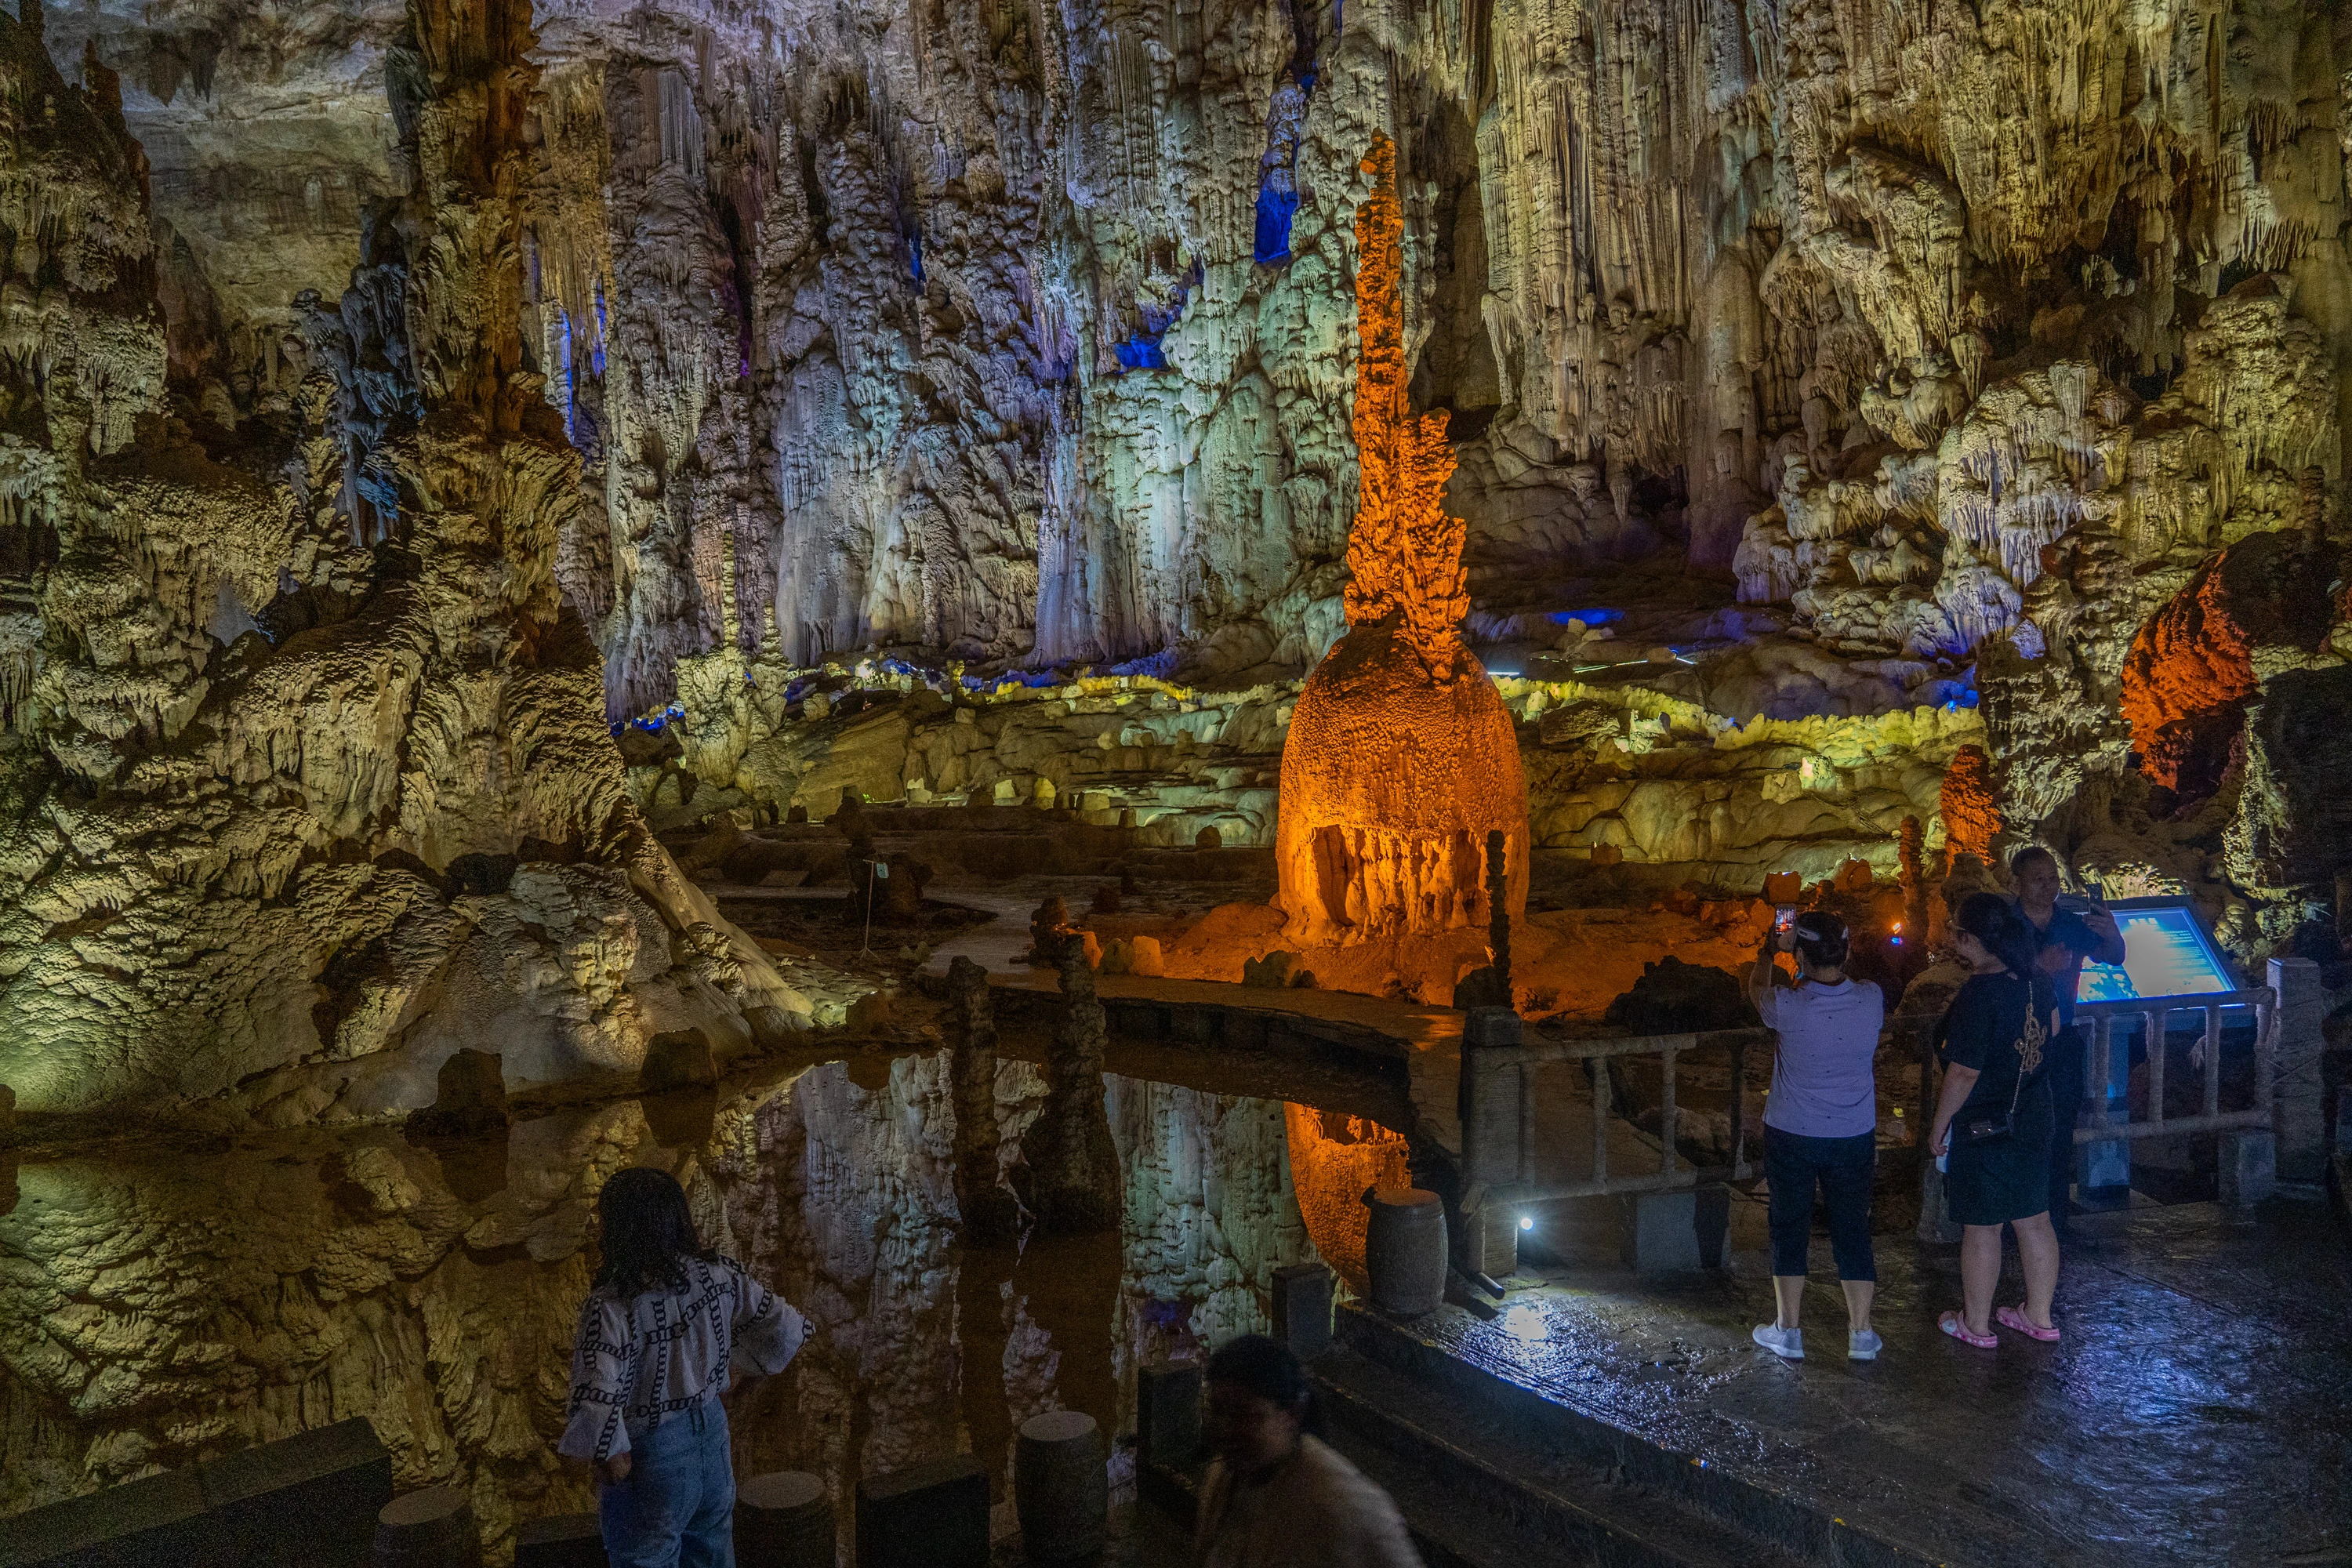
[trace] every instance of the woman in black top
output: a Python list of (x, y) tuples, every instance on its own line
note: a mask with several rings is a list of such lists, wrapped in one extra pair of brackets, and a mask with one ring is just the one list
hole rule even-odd
[[(1937, 1028), (1937, 1047), (1947, 1067), (1930, 1139), (1931, 1152), (1947, 1158), (1946, 1194), (1950, 1215), (1965, 1228), (1961, 1254), (1965, 1310), (1941, 1314), (1940, 1326), (1947, 1334), (1980, 1349), (1997, 1346), (1992, 1322), (2046, 1342), (2060, 1338), (2049, 1313), (2060, 1261), (2058, 1243), (2049, 1213), (2047, 1164), (2055, 1127), (2049, 1073), (2059, 1024), (2057, 996), (2038, 966), (2032, 931), (2005, 900), (1981, 892), (1964, 900), (1954, 919), (1954, 946), (1974, 972), (1953, 998)], [(2025, 1301), (2016, 1307), (1991, 1308), (2001, 1261), (2001, 1227), (2006, 1222), (2015, 1229), (2026, 1285)]]

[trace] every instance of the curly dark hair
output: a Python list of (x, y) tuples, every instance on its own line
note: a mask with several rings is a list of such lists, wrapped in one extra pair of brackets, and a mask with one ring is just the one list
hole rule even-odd
[(601, 1262), (593, 1285), (625, 1300), (649, 1290), (683, 1289), (688, 1281), (683, 1261), (688, 1258), (713, 1260), (716, 1255), (701, 1244), (682, 1185), (667, 1173), (648, 1167), (634, 1167), (618, 1172), (604, 1184), (597, 1201), (601, 1237)]

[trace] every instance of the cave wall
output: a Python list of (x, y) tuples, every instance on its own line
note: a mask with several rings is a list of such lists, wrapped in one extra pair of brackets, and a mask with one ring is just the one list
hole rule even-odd
[[(675, 659), (730, 639), (796, 660), (874, 644), (920, 644), (970, 658), (1102, 658), (1219, 634), (1235, 652), (1304, 667), (1332, 640), (1354, 465), (1346, 420), (1358, 159), (1376, 130), (1399, 141), (1413, 401), (1455, 411), (1462, 468), (1451, 489), (1482, 584), (1665, 547), (1813, 616), (1841, 642), (1958, 657), (2026, 622), (2044, 547), (2070, 531), (2143, 564), (2294, 515), (2305, 472), (2337, 479), (2352, 287), (2344, 264), (2337, 9), (2266, 3), (1891, 7), (1743, 4), (1608, 8), (1557, 0), (1113, 0), (647, 8), (572, 0), (541, 6), (524, 240), (531, 357), (584, 460), (587, 500), (559, 552), (564, 589), (596, 631), (615, 716), (668, 701)], [(398, 7), (341, 0), (293, 20), (224, 0), (168, 20), (121, 3), (60, 15), (51, 42), (73, 70), (86, 44), (122, 76), (131, 126), (161, 152), (155, 205), (174, 258), (173, 367), (215, 412), (259, 406), (283, 380), (293, 285), (340, 291), (372, 197), (413, 181), (381, 109)]]
[(699, 1026), (723, 1053), (806, 1018), (810, 1005), (679, 876), (636, 812), (599, 711), (599, 654), (555, 581), (556, 541), (579, 507), (578, 458), (520, 359), (520, 137), (529, 33), (513, 12), (417, 5), (392, 100), (414, 186), (402, 206), (376, 214), (367, 258), (336, 309), (317, 305), (299, 383), (236, 443), (169, 395), (169, 324), (145, 160), (121, 117), (116, 78), (89, 63), (86, 89), (66, 83), (45, 51), (40, 9), (0, 20), (0, 226), (6, 248), (6, 342), (0, 366), (0, 542), (7, 546), (0, 783), (0, 1078), (31, 1117), (199, 1106), (228, 1125), (386, 1115), (431, 1103), (439, 1063), (459, 1046), (495, 1043), (514, 1084), (635, 1069), (655, 1034)]
[[(2222, 549), (2294, 532), (2331, 574), (2339, 511), (2352, 279), (2345, 263), (2345, 7), (2208, 1), (1593, 7), (1578, 0), (878, 0), (865, 5), (535, 6), (527, 83), (500, 163), (520, 350), (498, 374), (538, 392), (575, 471), (547, 459), (545, 575), (601, 657), (608, 719), (658, 709), (698, 679), (885, 644), (974, 661), (1112, 660), (1184, 646), (1208, 669), (1255, 678), (1303, 673), (1339, 634), (1355, 486), (1351, 217), (1377, 133), (1397, 143), (1411, 401), (1454, 413), (1471, 589), (1483, 605), (1540, 598), (1547, 582), (1657, 550), (1770, 602), (1826, 655), (1979, 669), (2010, 827), (2066, 847), (2146, 838), (2137, 800), (2126, 655), (2138, 631)], [(433, 368), (395, 328), (430, 212), (430, 77), (405, 7), (100, 3), (46, 16), (46, 43), (146, 147), (150, 289), (139, 395), (265, 491), (301, 456), (294, 518), (221, 559), (251, 581), (221, 586), (212, 560), (171, 586), (191, 662), (240, 622), (357, 600), (403, 510), (402, 441), (428, 420)], [(2109, 855), (2175, 881), (2216, 874), (2218, 828)], [(2, 603), (0, 685), (29, 688), (39, 620)], [(2337, 657), (2326, 637), (2269, 649), (2267, 675)], [(209, 516), (182, 531), (206, 543), (252, 531)]]

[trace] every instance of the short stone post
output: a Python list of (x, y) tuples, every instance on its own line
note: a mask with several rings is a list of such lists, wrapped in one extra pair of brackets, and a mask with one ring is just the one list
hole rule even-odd
[(1725, 1269), (1728, 1267), (1729, 1192), (1725, 1186), (1707, 1187), (1624, 1196), (1621, 1249), (1624, 1265), (1643, 1276)]
[(1138, 1450), (1142, 1466), (1182, 1470), (1199, 1457), (1202, 1444), (1202, 1404), (1203, 1389), (1203, 1369), (1198, 1363), (1183, 1362), (1144, 1366), (1139, 1373)]
[(1034, 1564), (1068, 1563), (1099, 1554), (1105, 1543), (1109, 1497), (1106, 1449), (1094, 1417), (1065, 1409), (1034, 1415), (1019, 1426), (1015, 1451), (1014, 1481), (1015, 1504), (1027, 1560)]
[(2270, 1131), (2252, 1129), (2219, 1134), (2219, 1202), (2231, 1206), (2250, 1205), (2270, 1198), (2277, 1188), (2275, 1135)]
[(602, 1540), (599, 1516), (593, 1511), (543, 1516), (519, 1523), (516, 1531), (513, 1568), (606, 1568), (607, 1561)]
[(1527, 1152), (1521, 1146), (1523, 1128), (1529, 1123), (1520, 1102), (1526, 1091), (1525, 1068), (1492, 1066), (1488, 1053), (1521, 1046), (1524, 1037), (1522, 1019), (1508, 1007), (1475, 1008), (1466, 1016), (1462, 1037), (1458, 1107), (1461, 1128), (1464, 1200), (1460, 1217), (1465, 1267), (1498, 1279), (1516, 1271), (1518, 1232), (1515, 1215), (1484, 1200), (1486, 1187), (1517, 1183)]
[(1330, 1268), (1318, 1261), (1281, 1267), (1273, 1270), (1273, 1338), (1286, 1344), (1303, 1363), (1322, 1353), (1330, 1344), (1335, 1285)]
[(2326, 1144), (2322, 1070), (2326, 1001), (2318, 966), (2307, 958), (2273, 958), (2268, 962), (2267, 982), (2278, 996), (2274, 1039), (2273, 1121), (2276, 1180), (2297, 1195), (2316, 1198), (2323, 1193)]
[(373, 1568), (478, 1568), (481, 1560), (478, 1533), (467, 1489), (453, 1483), (433, 1487), (396, 1499), (380, 1510), (372, 1555)]
[(970, 1454), (958, 1454), (859, 1481), (856, 1527), (857, 1568), (990, 1568), (989, 1495), (987, 1472)]
[(823, 1479), (807, 1472), (785, 1471), (757, 1475), (740, 1484), (734, 1517), (736, 1557), (740, 1568), (834, 1568), (837, 1559), (836, 1531), (831, 1501)]

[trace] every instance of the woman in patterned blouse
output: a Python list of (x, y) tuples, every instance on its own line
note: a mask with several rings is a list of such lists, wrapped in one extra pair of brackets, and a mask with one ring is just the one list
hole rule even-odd
[(719, 1400), (734, 1371), (757, 1377), (782, 1371), (806, 1336), (803, 1318), (731, 1261), (701, 1246), (680, 1184), (658, 1169), (631, 1168), (614, 1174), (598, 1197), (603, 1263), (582, 1312), (575, 1345), (567, 1424), (558, 1451), (591, 1463), (597, 1481), (603, 1539), (612, 1568), (731, 1568), (734, 1490), (727, 1419)]

